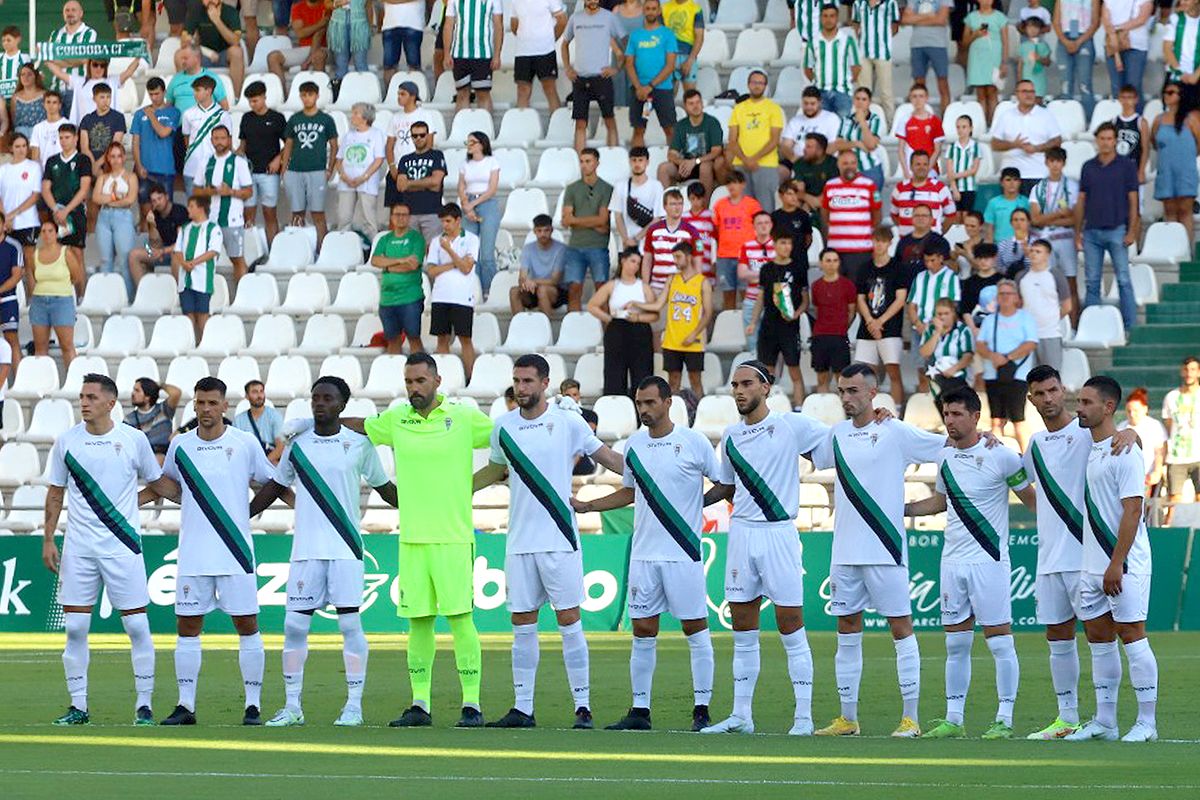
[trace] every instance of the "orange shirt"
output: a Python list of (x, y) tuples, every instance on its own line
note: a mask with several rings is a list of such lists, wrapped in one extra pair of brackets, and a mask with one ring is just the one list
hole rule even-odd
[(714, 231), (717, 241), (717, 257), (735, 259), (740, 257), (742, 244), (754, 238), (753, 217), (763, 209), (758, 201), (751, 197), (745, 195), (737, 204), (732, 203), (728, 197), (721, 198), (713, 207)]

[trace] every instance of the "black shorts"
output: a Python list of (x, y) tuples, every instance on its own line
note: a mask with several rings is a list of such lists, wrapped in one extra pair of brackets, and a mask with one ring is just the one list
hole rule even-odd
[(849, 341), (846, 336), (830, 335), (814, 335), (811, 340), (811, 353), (813, 369), (818, 372), (839, 372), (850, 365), (850, 352)]
[(170, 25), (182, 25), (186, 17), (188, 3), (187, 0), (164, 0), (164, 7), (167, 13), (168, 21)]
[(787, 326), (771, 323), (760, 326), (757, 344), (757, 359), (773, 369), (781, 355), (786, 366), (795, 367), (799, 365), (801, 350), (799, 340), (799, 326)]
[(965, 212), (975, 210), (975, 203), (976, 191), (973, 190), (969, 191), (960, 191), (960, 200), (957, 206), (959, 212)]
[(589, 106), (592, 101), (596, 102), (600, 109), (601, 117), (605, 119), (613, 119), (615, 98), (614, 89), (612, 78), (608, 78), (600, 76), (578, 77), (572, 85), (572, 120), (587, 120), (589, 111)]
[(539, 80), (545, 80), (556, 79), (558, 75), (558, 67), (555, 52), (551, 52), (543, 55), (533, 56), (519, 56), (514, 59), (514, 80), (519, 83), (531, 83), (535, 77)]
[[(522, 290), (518, 292), (518, 297), (523, 307), (528, 310), (536, 310), (538, 307), (538, 299), (535, 293)], [(566, 305), (568, 300), (566, 288), (562, 286), (555, 287), (557, 293), (555, 299), (552, 304), (553, 309)]]
[[(655, 115), (663, 129), (671, 128), (677, 123), (673, 90), (659, 89), (653, 89), (649, 98)], [(635, 129), (645, 129), (649, 119), (643, 116), (644, 103), (636, 100), (630, 91), (631, 96), (629, 108), (629, 115), (631, 127)]]
[(1027, 381), (1019, 380), (1004, 382), (989, 379), (985, 384), (991, 417), (995, 419), (1003, 419), (1016, 423), (1025, 421), (1025, 407), (1027, 392)]
[(493, 74), (490, 59), (454, 59), (453, 76), (456, 88), (461, 89), (469, 88), (484, 91), (490, 91), (492, 87), (492, 78)]
[(87, 221), (86, 214), (81, 207), (69, 215), (69, 218), (73, 224), (74, 230), (69, 236), (59, 237), (59, 242), (64, 245), (84, 249), (86, 248), (87, 229)]
[(681, 372), (685, 366), (690, 374), (698, 374), (703, 371), (704, 361), (704, 351), (690, 352), (672, 350), (664, 348), (662, 352), (663, 360), (663, 369), (669, 372)]
[(12, 231), (12, 237), (23, 246), (31, 247), (36, 246), (40, 230), (40, 227), (30, 227)]
[(458, 336), (468, 338), (472, 337), (474, 311), (474, 307), (448, 303), (433, 303), (431, 307), (430, 334), (436, 336)]

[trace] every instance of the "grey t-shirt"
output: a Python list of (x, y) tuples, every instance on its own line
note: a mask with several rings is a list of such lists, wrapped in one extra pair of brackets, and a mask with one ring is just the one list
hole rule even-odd
[[(912, 27), (910, 48), (923, 47), (933, 47), (948, 48), (949, 42), (949, 28), (948, 24), (942, 27), (921, 25)], [(954, 0), (910, 0), (907, 5), (919, 13), (935, 13), (941, 8), (953, 9)]]
[(577, 40), (574, 57), (572, 63), (577, 73), (584, 77), (594, 77), (599, 75), (602, 70), (612, 65), (611, 39), (620, 40), (624, 35), (620, 23), (611, 11), (600, 9), (594, 14), (589, 14), (583, 10), (578, 11), (570, 16), (564, 35), (564, 41), (569, 42), (573, 39)]
[(542, 280), (548, 279), (556, 272), (562, 273), (564, 259), (567, 249), (564, 244), (556, 240), (552, 240), (549, 247), (544, 249), (535, 241), (530, 242), (523, 247), (520, 258), (520, 266), (531, 280)]

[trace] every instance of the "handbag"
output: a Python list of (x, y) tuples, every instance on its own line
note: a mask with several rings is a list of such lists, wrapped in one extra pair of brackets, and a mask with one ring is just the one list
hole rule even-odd
[[(1028, 354), (1018, 362), (1014, 362), (1010, 360), (1001, 366), (996, 368), (996, 381), (1002, 383), (1012, 383), (1016, 381), (1016, 373), (1029, 357)], [(997, 343), (999, 319), (999, 310), (996, 313), (997, 318), (994, 322), (992, 336), (992, 352), (998, 352)]]
[(641, 228), (647, 227), (654, 219), (653, 209), (648, 208), (637, 200), (632, 194), (632, 180), (629, 179), (627, 186), (626, 217)]

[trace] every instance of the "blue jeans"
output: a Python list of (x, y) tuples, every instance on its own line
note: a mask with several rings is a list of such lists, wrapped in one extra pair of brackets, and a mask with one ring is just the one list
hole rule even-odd
[(355, 71), (364, 72), (368, 70), (367, 59), (368, 51), (359, 51), (351, 52), (351, 26), (346, 25), (344, 40), (335, 47), (331, 41), (329, 49), (333, 52), (335, 60), (335, 79), (340, 80), (344, 78), (349, 69), (351, 58), (353, 58)]
[(848, 117), (852, 112), (853, 108), (853, 104), (851, 96), (843, 92), (835, 91), (822, 91), (822, 109), (836, 113), (841, 117)]
[[(750, 325), (753, 317), (753, 309), (756, 301), (743, 299), (742, 315), (743, 329)], [(757, 346), (758, 334), (761, 323), (761, 315), (759, 325), (757, 325), (752, 333), (746, 336), (746, 351), (756, 356), (757, 352)], [(770, 365), (773, 369), (775, 365)]]
[(1131, 85), (1138, 91), (1137, 112), (1141, 112), (1144, 105), (1142, 94), (1143, 79), (1148, 55), (1147, 51), (1132, 49), (1121, 52), (1124, 70), (1117, 70), (1113, 58), (1109, 57), (1106, 60), (1113, 96), (1117, 95), (1122, 86)]
[(396, 68), (403, 52), (409, 70), (419, 71), (421, 67), (421, 48), (423, 40), (423, 30), (399, 27), (382, 31), (383, 59), (383, 65), (385, 69), (392, 69)]
[(1136, 322), (1136, 302), (1129, 269), (1128, 250), (1124, 242), (1126, 226), (1108, 229), (1085, 228), (1083, 232), (1083, 245), (1087, 285), (1085, 307), (1100, 305), (1104, 255), (1107, 251), (1111, 258), (1119, 292), (1119, 304), (1126, 331), (1132, 329)]
[(481, 218), (480, 222), (471, 221), (464, 213), (462, 227), (480, 238), (480, 255), (477, 264), (478, 274), (485, 296), (489, 290), (496, 271), (495, 249), (502, 213), (497, 200), (493, 197), (475, 207), (475, 212)]
[(291, 15), (292, 0), (272, 0), (272, 4), (276, 28), (287, 28)]
[[(1086, 117), (1089, 123), (1096, 103), (1094, 94), (1092, 73), (1095, 56), (1094, 42), (1088, 38), (1073, 55), (1069, 53), (1061, 41), (1057, 44), (1056, 61), (1058, 65), (1061, 82), (1061, 97), (1065, 99), (1078, 99), (1083, 106)], [(1115, 86), (1114, 94), (1120, 88)]]
[(133, 209), (105, 206), (100, 209), (97, 217), (95, 231), (100, 253), (100, 272), (105, 273), (117, 272), (123, 274), (129, 298), (133, 299), (135, 288), (128, 267), (128, 259), (136, 238), (135, 221)]

